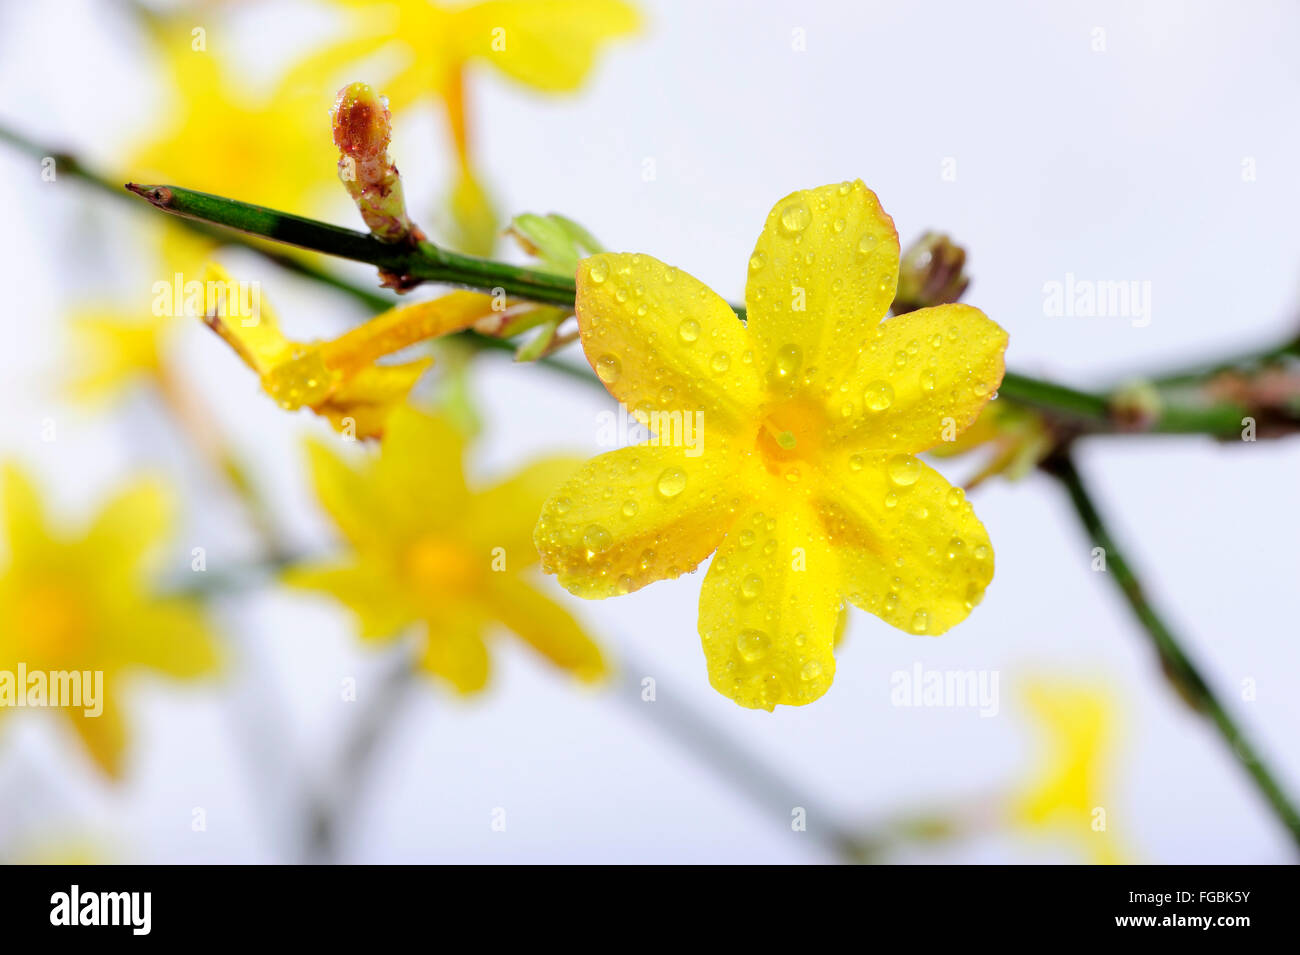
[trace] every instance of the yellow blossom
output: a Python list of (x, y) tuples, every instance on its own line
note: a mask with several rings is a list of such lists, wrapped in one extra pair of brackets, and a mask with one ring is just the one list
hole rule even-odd
[(215, 668), (217, 651), (196, 602), (186, 598), (151, 598), (146, 588), (172, 521), (169, 497), (157, 483), (140, 482), (124, 490), (106, 505), (83, 535), (71, 537), (51, 527), (35, 487), (16, 467), (8, 466), (3, 473), (3, 506), (8, 560), (0, 572), (0, 671), (15, 674), (21, 664), (27, 673), (59, 671), (102, 671), (102, 713), (87, 716), (86, 707), (61, 707), (58, 711), (68, 718), (98, 765), (111, 776), (121, 775), (126, 736), (120, 700), (122, 680), (133, 669), (151, 669), (176, 677), (194, 677)]
[(483, 688), (490, 666), (484, 636), (494, 623), (511, 630), (553, 663), (586, 680), (600, 676), (605, 668), (598, 648), (564, 609), (539, 592), (526, 576), (538, 559), (530, 538), (531, 524), (546, 494), (580, 462), (558, 457), (536, 461), (515, 475), (480, 492), (467, 487), (463, 473), (464, 437), (448, 420), (404, 406), (393, 412), (381, 450), (354, 468), (327, 445), (314, 442), (309, 445), (311, 470), (318, 497), (352, 549), (347, 558), (330, 566), (294, 570), (287, 576), (291, 584), (330, 593), (358, 614), (363, 639), (391, 639), (417, 623), (428, 632), (420, 665), (466, 694)]
[(584, 259), (578, 270), (577, 315), (586, 356), (609, 391), (656, 432), (650, 443), (609, 452), (590, 461), (546, 503), (534, 534), (544, 567), (574, 594), (595, 599), (620, 594), (690, 571), (717, 550), (701, 590), (699, 624), (712, 685), (743, 706), (763, 708), (814, 701), (830, 687), (834, 671), (833, 640), (843, 599), (910, 633), (939, 635), (964, 619), (983, 596), (995, 564), (987, 535), (961, 492), (914, 456), (939, 442), (945, 427), (968, 427), (1001, 382), (1007, 334), (975, 308), (949, 303), (881, 321), (893, 299), (899, 264), (897, 230), (861, 181), (793, 193), (772, 209), (749, 263), (746, 297), (748, 324), (741, 324), (725, 301), (693, 277), (645, 255), (603, 254)]
[(1046, 741), (1045, 756), (1041, 770), (1014, 801), (1011, 810), (1013, 824), (1037, 836), (1061, 836), (1080, 849), (1097, 864), (1123, 863), (1126, 855), (1109, 825), (1113, 820), (1111, 809), (1103, 796), (1107, 780), (1108, 762), (1114, 746), (1114, 704), (1109, 694), (1100, 687), (1074, 681), (1036, 680), (1025, 688), (1025, 702)]
[(74, 350), (81, 356), (69, 386), (73, 400), (94, 403), (111, 401), (136, 383), (158, 378), (163, 372), (163, 357), (174, 320), (170, 317), (149, 316), (142, 319), (136, 314), (121, 309), (87, 308), (76, 312), (70, 317)]
[(255, 307), (240, 307), (255, 314), (234, 315), (230, 303), (237, 287), (223, 269), (210, 265), (204, 280), (205, 289), (217, 290), (204, 319), (260, 377), (264, 390), (288, 411), (306, 407), (327, 418), (338, 431), (360, 438), (381, 436), (388, 413), (403, 401), (432, 362), (431, 357), (400, 364), (379, 365), (375, 361), (417, 342), (468, 327), (491, 312), (491, 296), (461, 291), (415, 305), (392, 309), (333, 340), (306, 344), (289, 340), (281, 331), (273, 310), (259, 295)]
[(133, 152), (127, 165), (130, 176), (136, 180), (164, 182), (290, 211), (307, 212), (316, 193), (327, 195), (333, 192), (334, 151), (323, 118), (333, 97), (285, 86), (264, 93), (239, 82), (234, 65), (223, 60), (219, 48), (208, 49), (206, 40), (199, 49), (187, 21), (183, 24), (162, 24), (154, 36), (167, 68), (166, 88), (172, 97), (152, 138)]

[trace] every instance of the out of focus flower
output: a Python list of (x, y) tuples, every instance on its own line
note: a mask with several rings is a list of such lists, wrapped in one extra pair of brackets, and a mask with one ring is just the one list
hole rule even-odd
[(472, 62), (488, 63), (518, 83), (541, 92), (556, 94), (577, 90), (593, 67), (599, 50), (608, 41), (635, 32), (640, 20), (633, 6), (620, 0), (497, 0), (457, 7), (418, 0), (377, 3), (336, 0), (339, 5), (356, 10), (347, 37), (309, 57), (289, 74), (285, 87), (296, 91), (333, 92), (347, 67), (385, 53), (396, 54), (399, 67), (380, 79), (393, 109), (402, 109), (431, 93), (444, 103), (456, 161), (456, 179), (447, 202), (452, 217), (447, 243), (469, 253), (488, 254), (494, 245), (501, 221), (472, 163), (465, 95), (465, 73)]
[(1051, 431), (1040, 415), (1032, 410), (1004, 401), (993, 401), (986, 405), (975, 423), (949, 441), (945, 441), (930, 449), (929, 454), (939, 458), (953, 457), (986, 448), (988, 452), (986, 463), (963, 486), (968, 490), (974, 489), (990, 476), (999, 475), (1013, 482), (1031, 472), (1052, 450), (1055, 440)]
[[(203, 286), (219, 290), (204, 319), (260, 378), (263, 389), (287, 411), (306, 407), (327, 418), (338, 431), (357, 438), (379, 437), (393, 408), (403, 403), (418, 379), (432, 364), (431, 357), (400, 364), (380, 365), (377, 361), (414, 343), (466, 328), (491, 311), (491, 296), (460, 291), (414, 305), (392, 309), (330, 341), (306, 343), (292, 341), (284, 335), (269, 304), (259, 296), (243, 296), (224, 270), (210, 265)], [(230, 303), (248, 298), (238, 309), (245, 314), (235, 315)]]
[(222, 61), (219, 49), (208, 49), (206, 39), (194, 34), (187, 21), (160, 25), (154, 37), (167, 69), (166, 88), (174, 99), (163, 111), (157, 135), (134, 152), (127, 165), (133, 179), (165, 182), (291, 211), (307, 212), (313, 193), (328, 194), (333, 163), (331, 144), (321, 131), (321, 118), (331, 98), (285, 86), (268, 94), (258, 93), (238, 83), (233, 65)]
[(534, 535), (545, 569), (576, 595), (602, 599), (690, 571), (717, 550), (701, 591), (699, 625), (713, 687), (743, 706), (810, 703), (828, 690), (835, 672), (833, 645), (843, 598), (910, 633), (938, 635), (966, 618), (992, 578), (994, 560), (987, 534), (961, 492), (914, 456), (939, 442), (946, 421), (960, 430), (973, 422), (1001, 381), (1007, 334), (974, 307), (948, 304), (881, 321), (894, 298), (899, 264), (898, 234), (873, 193), (859, 181), (796, 192), (774, 206), (750, 259), (744, 325), (725, 301), (693, 277), (645, 255), (595, 255), (578, 267), (577, 315), (586, 356), (606, 388), (654, 432), (650, 443), (611, 452), (591, 460), (547, 501)]
[(171, 317), (149, 316), (141, 319), (138, 314), (119, 309), (86, 308), (71, 315), (72, 346), (79, 359), (69, 386), (70, 396), (75, 400), (92, 404), (112, 401), (135, 384), (156, 379), (163, 373), (166, 340), (175, 322)]
[[(35, 487), (18, 468), (9, 465), (3, 473), (3, 506), (8, 560), (0, 574), (0, 702), (0, 715), (16, 703), (5, 692), (31, 694), (33, 674), (52, 687), (53, 673), (79, 673), (82, 706), (65, 706), (59, 709), (77, 731), (96, 763), (110, 776), (120, 776), (126, 739), (120, 696), (125, 677), (134, 669), (154, 670), (175, 677), (195, 677), (215, 668), (217, 651), (196, 602), (186, 598), (153, 598), (147, 588), (173, 519), (167, 493), (154, 482), (141, 482), (126, 489), (107, 504), (83, 535), (69, 536), (51, 527)], [(96, 674), (103, 674), (97, 701), (86, 696)], [(27, 685), (19, 687), (16, 674), (22, 669), (28, 676)]]
[(1109, 694), (1100, 687), (1062, 680), (1037, 680), (1026, 687), (1025, 700), (1033, 719), (1045, 740), (1041, 768), (1014, 801), (1011, 809), (1013, 825), (1037, 837), (1060, 838), (1082, 851), (1092, 861), (1101, 865), (1124, 862), (1126, 854), (1111, 827), (1112, 813), (1104, 798), (1115, 741), (1115, 706)]
[(448, 681), (463, 694), (481, 690), (489, 676), (489, 660), (485, 637), (494, 624), (511, 630), (557, 666), (590, 680), (605, 672), (600, 650), (565, 610), (538, 591), (526, 576), (537, 560), (529, 532), (546, 494), (579, 464), (574, 459), (540, 459), (512, 477), (479, 492), (467, 487), (463, 471), (466, 441), (450, 421), (404, 406), (393, 413), (380, 452), (354, 467), (323, 443), (309, 445), (312, 477), (320, 500), (352, 550), (338, 564), (290, 571), (289, 583), (331, 594), (358, 614), (363, 639), (388, 640), (417, 625), (428, 633), (420, 665), (427, 671)]

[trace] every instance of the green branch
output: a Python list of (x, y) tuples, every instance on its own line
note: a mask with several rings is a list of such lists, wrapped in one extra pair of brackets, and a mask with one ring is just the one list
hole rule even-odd
[(1165, 673), (1181, 696), (1200, 714), (1211, 721), (1237, 761), (1249, 776), (1296, 843), (1300, 846), (1300, 815), (1275, 777), (1184, 650), (1175, 636), (1146, 595), (1136, 571), (1129, 565), (1108, 529), (1070, 455), (1068, 450), (1044, 462), (1043, 468), (1060, 481), (1067, 492), (1083, 527), (1092, 543), (1104, 549), (1107, 575), (1120, 591), (1156, 651)]
[[(501, 289), (506, 295), (572, 308), (576, 292), (573, 278), (451, 252), (424, 241), (414, 244), (386, 244), (371, 235), (246, 203), (176, 187), (129, 184), (127, 188), (161, 210), (191, 220), (224, 226), (244, 233), (376, 266), (406, 283), (430, 282), (483, 290)], [(1202, 433), (1222, 438), (1238, 437), (1245, 410), (1233, 404), (1166, 404), (1137, 426), (1124, 424), (1113, 412), (1113, 396), (1088, 392), (1014, 372), (1008, 372), (998, 393), (1003, 397), (1061, 419), (1082, 432)], [(744, 308), (732, 305), (740, 318), (745, 319)]]

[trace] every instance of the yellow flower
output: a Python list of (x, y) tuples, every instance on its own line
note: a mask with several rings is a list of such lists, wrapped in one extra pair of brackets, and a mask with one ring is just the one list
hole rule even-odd
[(830, 687), (834, 671), (833, 639), (843, 598), (909, 633), (940, 634), (964, 619), (981, 599), (994, 571), (988, 537), (960, 490), (913, 456), (939, 442), (944, 428), (969, 426), (1001, 381), (1007, 333), (972, 307), (952, 303), (880, 321), (893, 299), (899, 264), (898, 233), (873, 194), (859, 181), (793, 193), (774, 207), (748, 263), (748, 325), (741, 324), (725, 301), (699, 281), (646, 255), (602, 254), (584, 260), (578, 271), (577, 315), (586, 356), (610, 392), (657, 432), (648, 444), (609, 452), (590, 461), (546, 503), (534, 535), (544, 567), (574, 594), (595, 599), (620, 594), (690, 571), (717, 549), (700, 596), (699, 626), (713, 687), (742, 705), (763, 708), (814, 701)]
[(328, 132), (327, 111), (333, 95), (284, 86), (268, 94), (258, 93), (238, 82), (233, 67), (222, 62), (218, 49), (197, 48), (187, 20), (185, 25), (163, 23), (154, 36), (167, 68), (167, 88), (174, 96), (155, 137), (134, 151), (128, 162), (128, 174), (137, 181), (160, 181), (290, 211), (307, 212), (316, 193), (327, 195), (334, 191), (334, 150)]
[(1047, 743), (1041, 771), (1012, 803), (1012, 823), (1036, 835), (1060, 835), (1082, 850), (1097, 864), (1117, 864), (1126, 858), (1110, 828), (1109, 809), (1102, 795), (1106, 781), (1107, 762), (1114, 744), (1114, 702), (1102, 688), (1073, 681), (1037, 680), (1026, 687), (1025, 700)]
[[(356, 8), (358, 14), (351, 35), (307, 58), (289, 73), (284, 86), (298, 95), (331, 96), (341, 83), (356, 78), (345, 74), (350, 65), (365, 60), (394, 111), (404, 108), (431, 93), (443, 102), (456, 160), (456, 178), (448, 200), (450, 215), (448, 242), (463, 251), (486, 256), (492, 249), (501, 223), (490, 197), (473, 168), (464, 84), (466, 68), (474, 61), (490, 64), (516, 82), (539, 91), (556, 94), (577, 90), (592, 69), (600, 46), (608, 40), (635, 32), (640, 22), (634, 7), (619, 0), (497, 0), (457, 7), (417, 0), (377, 3), (339, 0), (341, 6)], [(399, 68), (385, 72), (382, 60), (376, 66), (376, 56), (392, 53)]]
[[(210, 265), (203, 284), (210, 301), (205, 320), (259, 376), (264, 390), (288, 411), (307, 407), (328, 419), (338, 431), (360, 438), (381, 436), (390, 411), (402, 402), (432, 362), (431, 357), (401, 364), (379, 365), (375, 361), (419, 341), (466, 328), (491, 312), (491, 298), (483, 294), (459, 291), (415, 305), (393, 309), (335, 339), (316, 343), (299, 343), (285, 337), (269, 304), (234, 283), (223, 269)], [(240, 316), (233, 315), (235, 300), (240, 300)]]
[(9, 465), (3, 474), (3, 509), (6, 529), (7, 563), (0, 572), (0, 670), (15, 675), (21, 665), (28, 674), (58, 671), (97, 671), (103, 674), (100, 715), (86, 715), (86, 707), (61, 707), (98, 765), (111, 776), (120, 776), (126, 739), (119, 695), (124, 676), (134, 668), (152, 669), (176, 677), (193, 677), (215, 668), (217, 651), (196, 603), (184, 598), (152, 598), (145, 589), (172, 520), (168, 495), (155, 482), (140, 482), (111, 499), (82, 537), (68, 537), (51, 528), (35, 488), (17, 468)]
[(490, 667), (484, 637), (491, 624), (502, 624), (555, 664), (586, 680), (600, 676), (605, 670), (600, 651), (564, 609), (540, 593), (525, 577), (537, 558), (530, 537), (531, 524), (546, 493), (577, 466), (575, 459), (551, 458), (537, 461), (514, 476), (482, 491), (469, 490), (463, 475), (464, 439), (449, 421), (404, 406), (393, 412), (381, 450), (356, 469), (321, 442), (309, 444), (311, 470), (318, 497), (353, 550), (346, 560), (330, 566), (290, 571), (290, 584), (331, 593), (358, 615), (363, 639), (389, 639), (418, 623), (428, 631), (421, 666), (467, 694), (483, 688)]
[(74, 313), (71, 319), (73, 347), (82, 357), (69, 386), (72, 399), (89, 403), (109, 402), (140, 381), (158, 378), (162, 373), (166, 341), (175, 321), (170, 317), (149, 316), (142, 319), (136, 314), (119, 309), (88, 308)]

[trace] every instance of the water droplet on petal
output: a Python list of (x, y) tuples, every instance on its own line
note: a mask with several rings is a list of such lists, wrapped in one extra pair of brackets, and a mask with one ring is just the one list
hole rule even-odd
[(750, 601), (756, 598), (761, 594), (763, 587), (763, 581), (757, 574), (749, 574), (743, 580), (741, 586), (741, 595), (745, 600)]
[(890, 458), (887, 465), (887, 470), (890, 480), (897, 485), (905, 487), (915, 484), (919, 479), (923, 471), (923, 464), (913, 455), (899, 454)]
[(694, 343), (699, 337), (701, 329), (699, 322), (693, 319), (685, 319), (680, 324), (678, 328), (678, 337), (685, 343)]
[(894, 390), (888, 382), (881, 380), (869, 384), (864, 394), (864, 401), (867, 407), (874, 411), (884, 411), (892, 405), (894, 398)]
[(766, 633), (753, 629), (746, 629), (739, 634), (736, 645), (737, 649), (744, 660), (748, 662), (755, 662), (763, 657), (770, 646), (770, 639)]
[(604, 282), (608, 278), (609, 270), (608, 264), (603, 260), (598, 259), (591, 263), (588, 274), (592, 282), (599, 284)]
[(780, 223), (783, 230), (790, 235), (796, 235), (802, 232), (811, 224), (812, 215), (807, 205), (801, 200), (795, 200), (783, 208), (780, 214)]
[(606, 354), (597, 359), (595, 370), (598, 376), (604, 384), (614, 384), (620, 379), (622, 370), (621, 363), (617, 357), (611, 354)]
[(589, 555), (593, 556), (608, 549), (612, 543), (612, 536), (608, 530), (599, 524), (591, 524), (584, 530), (583, 541)]
[(927, 632), (929, 628), (929, 618), (928, 613), (924, 610), (917, 610), (914, 615), (911, 624), (912, 633), (923, 634)]
[(710, 365), (713, 371), (720, 374), (726, 372), (730, 366), (730, 357), (726, 352), (720, 351), (714, 354), (711, 359)]
[(676, 497), (684, 491), (687, 483), (687, 476), (685, 470), (675, 467), (664, 469), (657, 481), (657, 492), (663, 497), (669, 499)]

